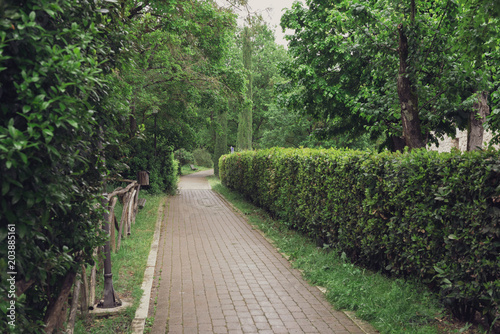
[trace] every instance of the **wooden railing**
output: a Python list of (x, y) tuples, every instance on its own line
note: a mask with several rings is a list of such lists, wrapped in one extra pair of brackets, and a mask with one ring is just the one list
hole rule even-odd
[[(107, 207), (108, 212), (107, 219), (109, 226), (109, 243), (111, 251), (115, 254), (120, 248), (122, 239), (132, 234), (132, 225), (134, 224), (139, 208), (143, 207), (145, 203), (145, 199), (139, 199), (139, 193), (141, 185), (137, 181), (129, 180), (121, 180), (129, 183), (125, 188), (121, 187), (117, 188), (108, 194), (103, 194), (105, 199), (103, 205)], [(103, 253), (102, 247), (99, 247), (94, 250), (94, 258), (100, 258), (91, 269), (89, 280), (87, 276), (87, 270), (83, 264), (81, 268), (81, 272), (75, 281), (72, 300), (79, 299), (82, 307), (82, 313), (86, 315), (88, 311), (94, 308), (96, 299), (97, 269), (100, 265), (104, 256), (99, 256), (99, 252)], [(79, 302), (72, 302), (67, 327), (67, 333), (72, 333), (74, 328), (75, 319)], [(121, 218), (119, 222), (115, 214), (115, 207), (119, 201), (122, 205)], [(119, 302), (119, 299), (113, 291), (114, 296)]]
[[(140, 186), (136, 181), (127, 181), (131, 182), (126, 188), (117, 188), (111, 193), (107, 195), (108, 201), (110, 232), (111, 248), (114, 253), (120, 249), (121, 239), (131, 234), (131, 227), (132, 223), (135, 223), (135, 219), (139, 208), (139, 198), (138, 198)], [(118, 198), (122, 204), (122, 213), (120, 223), (118, 223), (115, 214), (115, 208)], [(118, 231), (117, 237), (114, 230)]]

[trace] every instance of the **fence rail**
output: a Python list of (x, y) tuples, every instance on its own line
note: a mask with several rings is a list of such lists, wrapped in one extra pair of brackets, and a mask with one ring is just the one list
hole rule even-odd
[[(132, 234), (132, 226), (135, 222), (138, 210), (144, 206), (144, 199), (139, 199), (139, 194), (141, 186), (137, 181), (131, 180), (121, 180), (129, 183), (125, 188), (119, 187), (108, 194), (103, 194), (104, 198), (103, 205), (108, 209), (107, 221), (103, 222), (109, 224), (109, 244), (112, 252), (115, 253), (119, 251), (122, 239)], [(87, 270), (83, 264), (81, 268), (81, 273), (75, 281), (73, 292), (73, 298), (79, 299), (79, 302), (72, 302), (67, 327), (67, 333), (73, 333), (77, 309), (81, 304), (81, 311), (85, 318), (88, 314), (89, 310), (93, 309), (96, 303), (96, 292), (98, 269), (104, 267), (101, 265), (103, 256), (99, 255), (103, 253), (104, 246), (95, 249), (93, 254), (95, 258), (99, 258), (91, 269), (90, 275), (90, 279), (87, 279)], [(118, 202), (122, 203), (122, 209), (120, 221), (116, 218), (115, 209)], [(112, 293), (114, 298), (119, 299), (113, 289)]]

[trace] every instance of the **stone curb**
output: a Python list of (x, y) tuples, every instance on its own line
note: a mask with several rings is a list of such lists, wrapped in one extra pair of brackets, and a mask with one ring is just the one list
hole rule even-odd
[(137, 334), (143, 334), (145, 327), (145, 322), (148, 315), (151, 291), (154, 279), (154, 275), (156, 264), (157, 255), (159, 247), (160, 232), (163, 219), (163, 213), (166, 201), (167, 200), (162, 200), (158, 209), (156, 225), (152, 243), (148, 258), (143, 281), (141, 288), (143, 291), (139, 306), (136, 311), (135, 317), (131, 325), (132, 333)]

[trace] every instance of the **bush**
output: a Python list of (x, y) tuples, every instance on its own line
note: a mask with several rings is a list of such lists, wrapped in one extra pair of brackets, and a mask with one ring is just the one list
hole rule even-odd
[(209, 168), (213, 168), (213, 163), (212, 158), (210, 153), (205, 149), (198, 148), (193, 151), (194, 160), (196, 165), (205, 167)]
[(396, 275), (417, 277), (439, 290), (445, 302), (460, 319), (469, 320), (477, 311), (481, 311), (493, 321), (500, 301), (497, 288), (500, 284), (500, 214), (499, 203), (500, 159), (497, 151), (454, 153), (440, 153), (417, 149), (409, 153), (375, 153), (347, 150), (271, 149), (256, 152), (252, 151), (222, 156), (219, 162), (221, 180), (223, 184), (244, 194), (255, 203), (277, 215), (288, 224), (325, 244), (344, 252), (354, 261), (367, 267)]
[[(99, 225), (104, 210), (99, 210), (103, 181), (103, 177), (107, 172), (101, 159), (101, 145), (115, 140), (108, 130), (116, 112), (102, 109), (102, 101), (111, 88), (104, 84), (105, 75), (111, 70), (108, 64), (113, 62), (106, 35), (115, 35), (116, 31), (108, 25), (99, 32), (104, 21), (111, 22), (97, 11), (103, 4), (95, 2), (27, 0), (1, 2), (0, 7), (2, 14), (0, 26), (0, 180), (2, 192), (0, 198), (0, 241), (5, 247), (0, 248), (0, 290), (3, 297), (0, 301), (0, 332), (52, 332), (56, 324), (62, 324), (66, 314), (59, 311), (58, 301), (65, 301), (80, 264), (91, 263), (93, 249), (105, 241)], [(7, 272), (14, 272), (17, 297), (9, 297), (10, 301), (15, 301), (15, 320), (7, 322), (8, 290)], [(7, 237), (11, 247), (7, 253)]]
[(149, 179), (150, 185), (148, 189), (147, 189), (149, 193), (154, 194), (166, 193), (173, 194), (177, 188), (178, 172), (178, 164), (170, 147), (163, 145), (159, 145), (158, 149), (157, 156), (154, 155), (154, 150), (149, 141), (139, 140), (135, 140), (131, 145), (130, 151), (128, 154), (132, 157), (129, 163), (130, 167), (127, 178), (136, 179), (137, 171), (148, 171), (150, 174)]
[(174, 154), (175, 159), (179, 161), (180, 166), (188, 165), (189, 164), (193, 164), (195, 160), (194, 161), (194, 157), (192, 153), (188, 151), (183, 148), (182, 148), (175, 151)]

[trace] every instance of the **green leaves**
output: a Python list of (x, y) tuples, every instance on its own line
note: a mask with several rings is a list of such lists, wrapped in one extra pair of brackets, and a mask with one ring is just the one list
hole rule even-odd
[(246, 152), (222, 156), (220, 160), (220, 176), (223, 184), (241, 193), (291, 226), (318, 241), (346, 254), (354, 261), (366, 267), (405, 277), (413, 276), (427, 283), (438, 282), (440, 295), (456, 315), (464, 319), (477, 310), (494, 316), (498, 310), (499, 295), (492, 296), (487, 287), (494, 283), (500, 272), (498, 257), (500, 249), (500, 223), (496, 201), (499, 194), (497, 187), (500, 174), (495, 169), (500, 160), (499, 153), (493, 150), (478, 152), (440, 154), (432, 151), (414, 150), (410, 153), (374, 153), (346, 150), (274, 149)]
[[(498, 89), (497, 70), (494, 64), (498, 62), (499, 33), (498, 12), (491, 10), (492, 16), (486, 15), (484, 8), (492, 6), (490, 1), (437, 1), (417, 0), (414, 19), (410, 14), (410, 3), (394, 5), (392, 1), (380, 0), (369, 2), (359, 0), (330, 2), (312, 0), (303, 5), (298, 3), (283, 14), (281, 26), (295, 31), (293, 35), (287, 36), (291, 60), (281, 68), (282, 73), (289, 81), (284, 91), (288, 98), (281, 100), (287, 108), (305, 113), (329, 125), (333, 136), (344, 133), (352, 137), (368, 132), (374, 137), (398, 137), (402, 135), (401, 103), (395, 79), (398, 75), (408, 80), (413, 88), (414, 104), (418, 104), (418, 115), (421, 126), (421, 135), (434, 141), (433, 135), (454, 134), (457, 126), (462, 129), (467, 126), (463, 119), (462, 113), (473, 111), (466, 103), (475, 90)], [(399, 24), (408, 39), (408, 57), (404, 57), (403, 63), (397, 51), (401, 49), (397, 37)], [(497, 116), (492, 118), (492, 128), (498, 128)], [(494, 100), (493, 105), (498, 104), (498, 100)], [(404, 67), (404, 73), (398, 73)]]
[[(89, 260), (93, 248), (102, 243), (102, 236), (97, 235), (99, 228), (99, 210), (95, 206), (104, 171), (97, 152), (99, 136), (97, 121), (107, 124), (114, 117), (114, 109), (104, 113), (98, 101), (104, 95), (103, 76), (105, 69), (102, 60), (111, 60), (112, 54), (107, 54), (106, 36), (91, 28), (95, 23), (104, 28), (93, 8), (94, 2), (55, 1), (38, 1), (12, 2), (2, 7), (0, 54), (0, 111), (2, 115), (0, 123), (0, 215), (16, 227), (16, 281), (34, 283), (27, 291), (20, 291), (25, 302), (18, 304), (16, 324), (20, 331), (38, 331), (50, 302), (57, 297), (60, 287), (58, 283), (69, 269)], [(0, 256), (6, 258), (6, 249), (1, 249)], [(107, 132), (103, 140), (113, 140)], [(113, 36), (113, 28), (106, 31)], [(32, 312), (35, 304), (39, 311)]]

